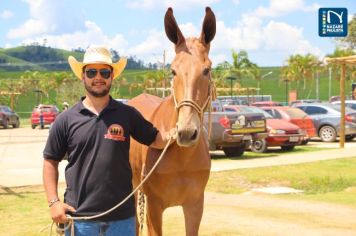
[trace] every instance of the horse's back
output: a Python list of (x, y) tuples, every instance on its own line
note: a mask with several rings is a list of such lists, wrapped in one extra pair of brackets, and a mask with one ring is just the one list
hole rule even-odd
[[(143, 115), (145, 119), (151, 121), (153, 114), (158, 106), (162, 103), (163, 99), (153, 95), (143, 93), (129, 100), (128, 105), (129, 105), (135, 108)], [(134, 186), (137, 186), (141, 180), (141, 171), (146, 159), (145, 153), (147, 152), (147, 148), (136, 141), (132, 138), (130, 148), (130, 163), (132, 168), (133, 174), (133, 182)]]
[(151, 119), (153, 113), (160, 104), (162, 103), (163, 99), (159, 97), (145, 93), (143, 93), (129, 100), (128, 105), (135, 107), (145, 118), (145, 119), (150, 120), (150, 117)]

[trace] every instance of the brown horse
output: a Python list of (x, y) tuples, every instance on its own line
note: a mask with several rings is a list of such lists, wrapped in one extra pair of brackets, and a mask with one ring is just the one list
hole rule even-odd
[[(199, 227), (203, 212), (204, 198), (204, 190), (210, 174), (211, 163), (206, 138), (204, 134), (203, 121), (204, 111), (210, 104), (212, 93), (212, 87), (210, 74), (211, 62), (208, 57), (210, 43), (215, 36), (216, 28), (216, 22), (214, 14), (207, 6), (201, 34), (199, 38), (189, 38), (185, 39), (176, 22), (171, 7), (167, 11), (164, 19), (166, 35), (175, 45), (176, 55), (171, 65), (173, 78), (172, 83), (172, 95), (164, 99), (145, 94), (140, 95), (128, 102), (137, 109), (161, 131), (169, 131), (176, 126), (177, 132), (177, 141), (170, 145), (164, 157), (147, 181), (143, 186), (143, 191), (147, 197), (147, 223), (149, 235), (162, 235), (162, 214), (165, 209), (172, 206), (182, 206), (184, 214), (186, 235), (198, 235)], [(133, 140), (130, 151), (130, 161), (133, 171), (133, 185), (137, 186), (154, 164), (162, 151), (144, 146)]]

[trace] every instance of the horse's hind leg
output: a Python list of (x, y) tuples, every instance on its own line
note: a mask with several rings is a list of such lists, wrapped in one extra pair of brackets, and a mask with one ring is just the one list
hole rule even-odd
[(162, 236), (162, 216), (164, 209), (161, 204), (159, 200), (152, 197), (147, 196), (147, 223), (148, 235), (151, 236)]
[(186, 204), (183, 205), (183, 210), (185, 218), (185, 220), (186, 236), (197, 236), (198, 234), (200, 224), (203, 212), (204, 198), (204, 194), (202, 194), (202, 195), (198, 201), (192, 203)]

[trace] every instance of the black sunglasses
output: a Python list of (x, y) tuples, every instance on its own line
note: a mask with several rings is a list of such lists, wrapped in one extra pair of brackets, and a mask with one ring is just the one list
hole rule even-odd
[[(112, 71), (113, 70), (108, 69), (104, 68), (106, 69), (100, 69), (99, 72), (102, 78), (103, 77), (105, 79), (109, 79), (111, 75)], [(90, 79), (94, 78), (97, 75), (98, 71), (97, 69), (88, 69), (86, 70), (85, 71), (86, 77), (88, 77)]]

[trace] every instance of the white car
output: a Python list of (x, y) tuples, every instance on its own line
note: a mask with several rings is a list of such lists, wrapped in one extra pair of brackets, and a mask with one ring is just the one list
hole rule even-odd
[[(351, 108), (351, 109), (356, 110), (356, 100), (345, 100), (345, 106)], [(333, 104), (341, 104), (341, 101), (335, 101), (333, 102), (331, 103)]]

